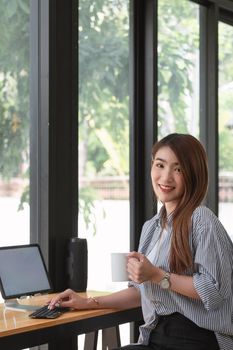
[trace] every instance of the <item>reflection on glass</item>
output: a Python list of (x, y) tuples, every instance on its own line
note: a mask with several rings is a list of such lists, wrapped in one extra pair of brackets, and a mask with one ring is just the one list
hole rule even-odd
[(84, 237), (88, 239), (89, 268), (88, 273), (88, 289), (98, 289), (107, 290), (116, 288), (115, 284), (111, 283), (110, 256), (110, 251), (129, 251), (129, 245), (129, 133), (128, 100), (128, 61), (129, 55), (128, 32), (129, 28), (128, 1), (124, 0), (114, 1), (103, 0), (96, 2), (89, 0), (80, 0), (79, 5), (79, 233), (79, 237)]
[(29, 0), (25, 1), (6, 1), (2, 0), (0, 3), (0, 23), (1, 27), (0, 46), (0, 218), (0, 246), (29, 243), (29, 208), (28, 204), (29, 188), (29, 182), (28, 178), (29, 170), (29, 17), (30, 13), (29, 8)]
[(223, 23), (219, 23), (219, 217), (232, 239), (233, 239), (233, 228), (231, 218), (233, 210), (233, 134), (233, 107), (232, 103), (233, 99), (233, 67), (232, 56), (233, 44), (232, 40), (233, 30), (232, 26)]
[(158, 134), (159, 138), (163, 137), (168, 134), (174, 132), (190, 133), (197, 137), (199, 136), (199, 38), (199, 6), (189, 1), (183, 0), (173, 1), (159, 0), (158, 3), (158, 109)]

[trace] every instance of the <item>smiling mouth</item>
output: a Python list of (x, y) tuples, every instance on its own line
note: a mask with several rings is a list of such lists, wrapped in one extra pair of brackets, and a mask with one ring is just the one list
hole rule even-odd
[(171, 186), (164, 185), (158, 184), (159, 188), (164, 192), (169, 192), (175, 189), (175, 187)]

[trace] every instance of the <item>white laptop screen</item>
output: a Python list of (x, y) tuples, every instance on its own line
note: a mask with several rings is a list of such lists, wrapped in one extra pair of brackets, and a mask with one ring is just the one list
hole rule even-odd
[(30, 244), (28, 245), (0, 247), (0, 287), (3, 299), (18, 298), (24, 296), (33, 295), (39, 293), (43, 293), (51, 291), (52, 287), (39, 245), (35, 244)]

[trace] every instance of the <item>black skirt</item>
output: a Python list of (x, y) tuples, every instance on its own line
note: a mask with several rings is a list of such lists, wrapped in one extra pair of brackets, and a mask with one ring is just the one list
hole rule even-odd
[(143, 345), (130, 345), (119, 348), (120, 349), (131, 350), (208, 350), (218, 350), (220, 349), (217, 341), (214, 332), (200, 327), (190, 320), (184, 316), (178, 313), (173, 313), (173, 314), (164, 316), (160, 316), (159, 321), (155, 329), (151, 332), (149, 344), (147, 346)]

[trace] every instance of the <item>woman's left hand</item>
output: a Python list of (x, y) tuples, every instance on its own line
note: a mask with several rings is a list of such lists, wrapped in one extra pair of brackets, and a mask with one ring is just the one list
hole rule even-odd
[(144, 281), (155, 280), (156, 278), (156, 273), (159, 269), (154, 266), (146, 257), (146, 256), (138, 252), (133, 251), (128, 254), (127, 270), (129, 275), (129, 278), (133, 281), (140, 284), (141, 283), (146, 282)]

